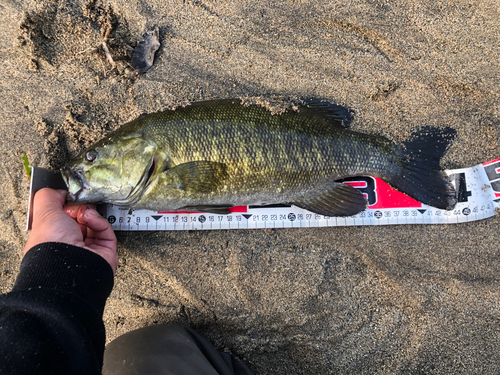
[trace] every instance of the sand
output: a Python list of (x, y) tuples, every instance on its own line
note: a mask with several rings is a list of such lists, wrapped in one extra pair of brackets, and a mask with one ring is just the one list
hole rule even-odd
[[(20, 157), (24, 151), (34, 166), (58, 168), (85, 146), (141, 114), (170, 108), (192, 101), (239, 97), (279, 105), (297, 97), (322, 97), (354, 110), (353, 128), (363, 132), (381, 134), (400, 142), (421, 125), (451, 126), (459, 135), (442, 162), (445, 168), (467, 167), (500, 157), (500, 10), (496, 0), (473, 1), (399, 0), (390, 2), (354, 0), (346, 2), (312, 1), (178, 1), (0, 0), (0, 293), (9, 291), (16, 277), (27, 235), (24, 231), (29, 185)], [(491, 374), (500, 372), (500, 265), (497, 216), (483, 221), (449, 226), (412, 225), (389, 227), (118, 233), (120, 266), (104, 317), (109, 340), (137, 327), (166, 322), (183, 322), (206, 334), (220, 350), (231, 350), (258, 374), (403, 373)], [(158, 25), (162, 42), (152, 69), (134, 79), (127, 78), (128, 64), (121, 60), (114, 71), (101, 52), (94, 52), (108, 26), (112, 28), (108, 45), (113, 56), (129, 56), (144, 32)]]

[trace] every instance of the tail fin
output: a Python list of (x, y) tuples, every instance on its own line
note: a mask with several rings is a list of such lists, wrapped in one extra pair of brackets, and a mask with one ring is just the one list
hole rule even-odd
[(450, 128), (444, 128), (426, 127), (412, 134), (411, 138), (397, 151), (403, 163), (397, 174), (387, 181), (399, 190), (424, 204), (441, 209), (452, 210), (457, 201), (456, 193), (454, 187), (448, 180), (446, 175), (440, 166), (440, 161), (446, 150), (448, 145), (454, 138), (456, 134), (455, 130)]

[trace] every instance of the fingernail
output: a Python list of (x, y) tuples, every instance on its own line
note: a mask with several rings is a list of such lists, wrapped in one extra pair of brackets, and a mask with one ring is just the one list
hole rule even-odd
[(89, 209), (85, 211), (84, 216), (86, 216), (90, 218), (94, 218), (101, 217), (99, 213), (93, 209)]
[(67, 197), (65, 196), (69, 193), (67, 192), (69, 191), (61, 189), (57, 189), (57, 192), (64, 197)]

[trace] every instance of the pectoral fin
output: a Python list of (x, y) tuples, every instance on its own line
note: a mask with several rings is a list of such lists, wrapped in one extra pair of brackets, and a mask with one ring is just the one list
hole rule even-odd
[(366, 209), (367, 202), (362, 193), (357, 189), (345, 184), (339, 183), (334, 183), (333, 186), (316, 195), (296, 200), (292, 203), (297, 206), (322, 215), (343, 217), (354, 215)]
[(167, 170), (165, 173), (170, 174), (177, 177), (178, 184), (178, 188), (188, 191), (203, 193), (209, 193), (217, 189), (228, 177), (226, 164), (208, 161), (194, 161), (192, 162), (184, 163)]

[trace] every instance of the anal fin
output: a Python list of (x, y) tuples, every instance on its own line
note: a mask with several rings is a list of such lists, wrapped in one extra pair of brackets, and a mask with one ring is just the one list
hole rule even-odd
[(348, 185), (340, 183), (334, 183), (331, 187), (316, 195), (302, 198), (291, 203), (299, 207), (321, 215), (343, 217), (352, 216), (366, 209), (367, 202), (363, 194), (357, 189)]

